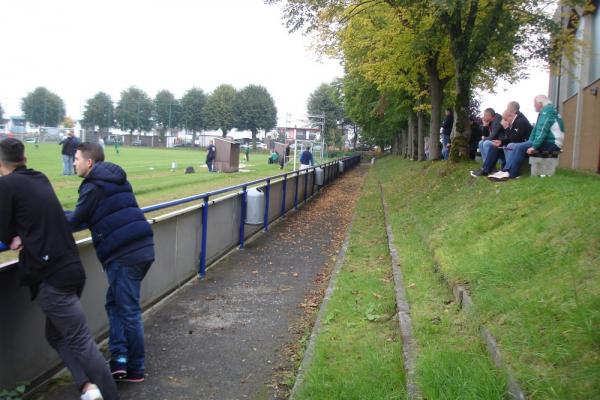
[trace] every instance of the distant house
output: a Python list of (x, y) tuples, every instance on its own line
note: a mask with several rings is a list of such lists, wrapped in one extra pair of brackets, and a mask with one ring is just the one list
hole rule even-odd
[(297, 140), (315, 140), (320, 138), (320, 133), (321, 129), (317, 127), (278, 127), (277, 130), (280, 136), (284, 136), (287, 143), (291, 143)]
[(557, 10), (557, 19), (561, 19), (562, 25), (570, 27), (574, 30), (576, 37), (584, 44), (581, 50), (581, 58), (576, 62), (571, 62), (564, 56), (560, 62), (558, 73), (551, 74), (549, 96), (563, 117), (565, 124), (565, 139), (559, 163), (563, 167), (568, 168), (594, 171), (600, 174), (600, 32), (600, 1), (594, 0), (590, 2), (596, 8), (592, 11), (563, 6)]
[(7, 134), (18, 135), (23, 135), (27, 133), (27, 129), (28, 125), (25, 117), (21, 116), (10, 116), (8, 121), (7, 128)]

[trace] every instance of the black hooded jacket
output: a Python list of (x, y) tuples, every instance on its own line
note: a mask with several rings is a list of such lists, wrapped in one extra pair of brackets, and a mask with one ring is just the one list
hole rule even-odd
[(9, 174), (0, 178), (0, 240), (8, 245), (16, 235), (20, 236), (23, 246), (19, 254), (19, 270), (21, 285), (30, 286), (34, 297), (40, 283), (45, 282), (59, 288), (72, 288), (81, 290), (85, 281), (85, 275), (76, 245), (62, 208), (50, 183), (45, 175), (40, 172), (24, 167), (19, 167)]

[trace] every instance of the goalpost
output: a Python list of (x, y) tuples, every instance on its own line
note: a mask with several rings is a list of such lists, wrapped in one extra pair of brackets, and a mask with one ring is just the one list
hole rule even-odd
[(323, 143), (319, 140), (302, 140), (296, 139), (294, 142), (294, 151), (293, 155), (294, 161), (293, 168), (295, 171), (300, 164), (299, 160), (302, 153), (308, 147), (313, 156), (313, 160), (314, 164), (318, 164), (323, 163), (324, 159), (324, 153), (325, 151)]

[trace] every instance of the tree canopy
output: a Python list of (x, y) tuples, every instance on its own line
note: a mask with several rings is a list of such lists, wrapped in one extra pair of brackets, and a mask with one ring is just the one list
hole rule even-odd
[[(368, 126), (376, 126), (378, 121), (365, 121), (366, 116), (380, 121), (381, 116), (396, 112), (405, 113), (395, 118), (402, 123), (395, 130), (402, 132), (404, 126), (416, 117), (419, 121), (419, 152), (422, 148), (422, 123), (424, 114), (430, 115), (429, 131), (430, 139), (436, 143), (444, 103), (456, 110), (453, 134), (452, 159), (457, 160), (467, 155), (466, 142), (470, 136), (469, 109), (476, 90), (482, 88), (491, 89), (498, 79), (516, 80), (529, 60), (546, 63), (553, 53), (560, 53), (566, 47), (563, 38), (551, 45), (550, 39), (559, 32), (560, 27), (549, 11), (559, 0), (448, 0), (440, 1), (418, 0), (265, 0), (266, 3), (284, 3), (284, 19), (289, 30), (315, 34), (317, 48), (323, 53), (343, 60), (346, 72), (352, 78), (343, 82), (359, 83), (366, 90), (344, 90), (348, 93), (368, 93), (377, 97), (377, 112), (370, 113), (370, 104), (363, 104), (367, 112), (361, 116), (363, 132), (373, 132)], [(345, 101), (346, 107), (356, 113), (360, 105), (352, 106), (355, 97), (350, 96)], [(586, 0), (567, 0), (570, 5), (583, 5)]]
[(153, 120), (152, 120), (154, 105), (152, 101), (145, 92), (135, 87), (131, 87), (121, 92), (121, 96), (115, 111), (115, 117), (117, 125), (120, 129), (128, 131), (132, 134), (136, 130), (146, 132), (151, 130), (153, 126)]
[(277, 112), (273, 99), (267, 90), (263, 86), (251, 84), (239, 91), (236, 96), (233, 107), (236, 121), (235, 126), (240, 130), (250, 130), (252, 133), (253, 147), (256, 148), (256, 136), (259, 130), (263, 130), (267, 131), (272, 129), (276, 126)]
[(27, 120), (39, 126), (58, 126), (63, 120), (65, 116), (65, 108), (63, 100), (58, 96), (44, 87), (38, 87), (22, 99), (21, 108)]
[(83, 125), (94, 129), (96, 126), (100, 129), (107, 129), (114, 126), (114, 122), (115, 112), (113, 103), (111, 97), (107, 94), (103, 92), (98, 92), (95, 96), (87, 100), (83, 116)]
[(323, 115), (325, 119), (323, 134), (327, 143), (331, 145), (335, 145), (339, 147), (343, 142), (343, 133), (342, 129), (344, 120), (345, 119), (343, 101), (343, 94), (341, 85), (341, 81), (335, 81), (330, 84), (324, 83), (319, 86), (315, 91), (310, 94), (307, 103), (307, 110), (310, 118), (315, 124), (321, 128), (321, 120), (310, 116), (315, 115)]
[(222, 84), (216, 88), (208, 97), (205, 108), (206, 126), (210, 129), (221, 129), (224, 138), (229, 131), (235, 127), (235, 117), (233, 107), (237, 92), (233, 86), (226, 84)]
[(174, 95), (169, 90), (161, 90), (156, 95), (154, 99), (154, 121), (159, 129), (163, 130), (180, 127), (181, 123), (181, 115), (182, 113), (180, 101), (176, 99)]
[(207, 96), (202, 89), (196, 88), (192, 88), (187, 91), (181, 99), (182, 117), (184, 127), (192, 131), (194, 144), (195, 142), (197, 132), (206, 129), (206, 121), (204, 113), (204, 109), (207, 101)]

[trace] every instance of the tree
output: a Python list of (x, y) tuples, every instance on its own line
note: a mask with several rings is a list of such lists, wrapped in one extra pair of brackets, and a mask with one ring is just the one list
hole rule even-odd
[[(327, 143), (331, 145), (339, 145), (340, 128), (344, 120), (343, 95), (341, 81), (337, 80), (330, 84), (323, 83), (313, 92), (309, 96), (307, 107), (308, 114), (313, 115), (323, 114), (325, 118), (324, 130), (323, 134)], [(311, 118), (317, 125), (322, 121)]]
[(207, 97), (203, 90), (198, 88), (192, 88), (187, 91), (181, 99), (182, 115), (183, 123), (186, 129), (191, 130), (193, 135), (193, 142), (195, 144), (197, 132), (206, 129), (206, 123), (204, 113), (204, 109), (207, 101)]
[(234, 112), (237, 130), (250, 130), (252, 134), (253, 148), (256, 149), (256, 138), (257, 132), (261, 129), (267, 131), (272, 129), (276, 126), (277, 112), (273, 99), (264, 86), (250, 84), (236, 94), (234, 105)]
[(94, 130), (97, 126), (99, 130), (108, 129), (114, 126), (115, 112), (113, 102), (110, 96), (103, 92), (98, 92), (95, 96), (87, 100), (83, 116), (83, 125)]
[(181, 116), (182, 112), (180, 103), (169, 90), (162, 90), (156, 94), (154, 101), (154, 120), (156, 123), (158, 128), (161, 141), (165, 141), (166, 130), (179, 127), (181, 123)]
[(62, 122), (63, 126), (70, 129), (74, 127), (75, 126), (75, 122), (74, 121), (71, 117), (67, 116), (65, 116)]
[(131, 136), (134, 130), (147, 132), (151, 130), (153, 126), (152, 116), (153, 116), (154, 105), (152, 101), (145, 92), (135, 87), (131, 87), (126, 90), (122, 91), (120, 99), (115, 111), (115, 117), (117, 125), (121, 130), (129, 131)]
[(51, 92), (44, 87), (39, 87), (22, 99), (21, 108), (27, 120), (39, 126), (58, 126), (62, 121), (65, 116), (65, 108), (63, 100), (57, 95)]
[(226, 84), (222, 84), (215, 89), (208, 97), (205, 109), (206, 124), (208, 129), (221, 129), (224, 138), (235, 125), (235, 119), (233, 107), (237, 91), (233, 86)]

